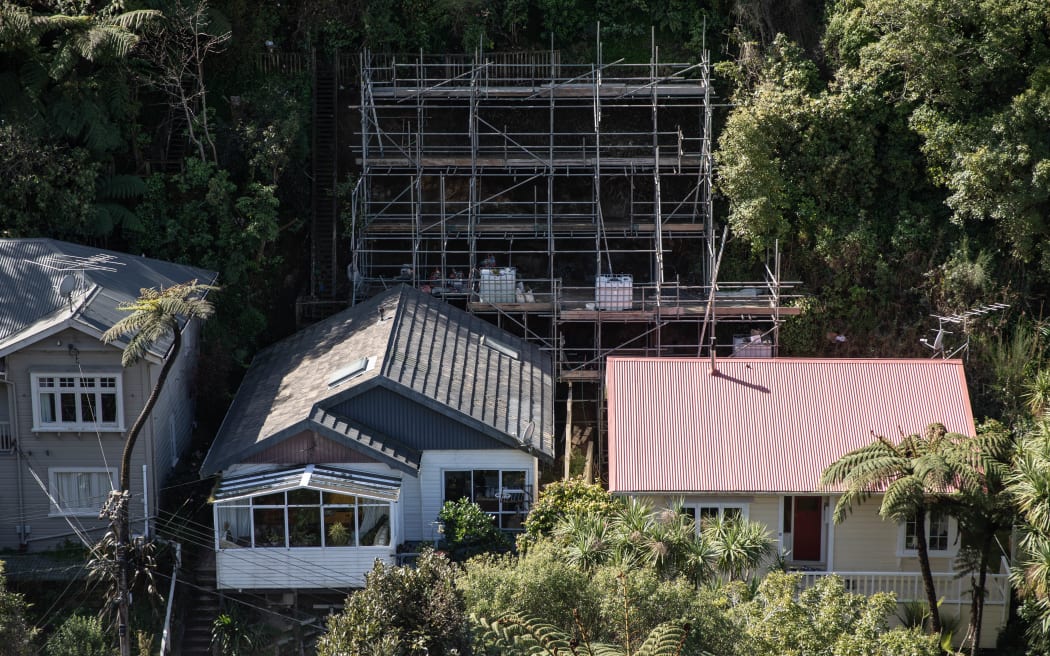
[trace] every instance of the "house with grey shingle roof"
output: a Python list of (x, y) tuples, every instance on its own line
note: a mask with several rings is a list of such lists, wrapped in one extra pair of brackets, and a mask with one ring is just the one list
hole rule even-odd
[[(102, 504), (115, 485), (125, 435), (139, 413), (168, 354), (172, 340), (160, 342), (135, 366), (125, 369), (121, 366), (122, 343), (103, 344), (99, 337), (126, 314), (117, 307), (138, 298), (141, 288), (161, 288), (189, 281), (214, 282), (217, 274), (194, 267), (48, 239), (0, 239), (0, 516), (9, 519), (0, 529), (0, 548), (42, 549), (68, 540), (94, 541), (108, 525), (97, 517)], [(145, 518), (155, 514), (159, 488), (189, 442), (194, 416), (194, 380), (198, 350), (199, 325), (193, 322), (183, 327), (183, 346), (150, 419), (139, 438), (132, 460), (132, 520), (134, 532), (150, 531)]]
[(551, 356), (534, 345), (430, 295), (402, 285), (302, 330), (256, 355), (202, 466), (202, 476), (220, 475), (214, 493), (216, 568), (219, 589), (327, 589), (359, 586), (377, 558), (393, 563), (396, 547), (403, 542), (437, 539), (436, 517), (444, 501), (466, 497), (478, 503), (506, 531), (519, 530), (537, 485), (539, 460), (554, 458), (553, 369)]

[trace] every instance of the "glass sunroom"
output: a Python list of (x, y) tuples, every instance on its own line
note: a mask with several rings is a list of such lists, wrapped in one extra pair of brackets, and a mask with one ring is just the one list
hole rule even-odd
[(214, 493), (213, 503), (217, 578), (219, 588), (328, 588), (360, 585), (376, 558), (392, 562), (392, 545), (397, 544), (399, 478), (333, 467), (307, 465), (230, 477), (220, 482)]

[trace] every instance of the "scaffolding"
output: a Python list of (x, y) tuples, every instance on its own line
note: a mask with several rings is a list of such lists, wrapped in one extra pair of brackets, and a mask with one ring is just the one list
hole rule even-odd
[[(599, 41), (596, 63), (565, 64), (557, 50), (463, 55), (398, 55), (363, 52), (360, 57), (360, 139), (354, 155), (360, 174), (351, 198), (353, 252), (349, 273), (357, 299), (398, 283), (415, 286), (459, 305), (543, 346), (553, 354), (563, 396), (576, 384), (574, 423), (591, 424), (602, 435), (604, 360), (611, 355), (688, 356), (745, 354), (774, 356), (781, 317), (798, 311), (785, 303), (793, 284), (780, 281), (778, 254), (772, 253), (760, 281), (722, 282), (716, 279), (719, 245), (712, 205), (712, 95), (708, 54), (693, 63), (661, 62), (654, 42), (648, 64), (603, 63)], [(705, 333), (723, 340), (701, 344)]]

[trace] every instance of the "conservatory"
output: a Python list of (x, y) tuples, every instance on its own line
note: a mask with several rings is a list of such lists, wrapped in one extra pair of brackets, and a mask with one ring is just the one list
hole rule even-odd
[(307, 465), (229, 477), (219, 483), (213, 495), (217, 584), (220, 589), (337, 588), (359, 586), (377, 558), (387, 562), (393, 562), (393, 545), (398, 543), (398, 498), (402, 481), (394, 477), (328, 466)]

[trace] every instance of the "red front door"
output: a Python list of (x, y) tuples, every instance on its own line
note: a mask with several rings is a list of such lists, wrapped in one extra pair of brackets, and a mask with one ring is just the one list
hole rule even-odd
[(793, 529), (793, 546), (791, 558), (797, 561), (821, 561), (822, 497), (794, 497)]

